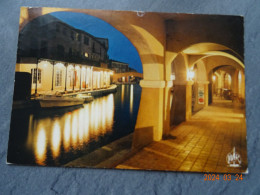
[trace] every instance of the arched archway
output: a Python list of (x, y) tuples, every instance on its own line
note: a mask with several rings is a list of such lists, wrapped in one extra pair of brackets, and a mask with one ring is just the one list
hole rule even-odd
[(171, 66), (171, 77), (173, 85), (171, 90), (170, 99), (170, 125), (173, 126), (177, 125), (186, 120), (187, 116), (186, 115), (187, 113), (186, 102), (189, 102), (186, 92), (187, 84), (187, 64), (185, 58), (186, 56), (181, 53), (176, 56), (176, 58), (172, 61)]
[[(177, 81), (173, 81), (174, 89), (175, 87), (174, 83), (180, 82), (181, 79), (183, 84), (185, 83), (186, 93), (185, 91), (186, 96), (185, 97), (186, 101), (182, 101), (182, 105), (186, 105), (185, 112), (186, 117), (179, 120), (181, 122), (188, 119), (191, 115), (192, 112), (195, 112), (201, 109), (205, 106), (212, 102), (213, 91), (213, 83), (212, 78), (215, 68), (225, 64), (229, 65), (234, 68), (228, 71), (231, 76), (232, 83), (230, 83), (229, 88), (236, 92), (238, 89), (237, 79), (234, 79), (239, 76), (234, 74), (234, 70), (238, 70), (243, 71), (245, 66), (244, 66), (242, 57), (235, 51), (224, 45), (215, 43), (207, 42), (202, 42), (200, 43), (192, 44), (184, 49), (178, 54), (168, 54), (168, 58), (173, 60), (171, 67), (174, 77)], [(173, 96), (171, 110), (170, 114), (171, 118), (170, 124), (173, 125), (175, 119), (174, 109), (178, 108), (174, 104), (178, 95), (177, 90)], [(185, 67), (186, 71), (185, 72), (187, 76), (180, 71)], [(182, 60), (180, 60), (180, 56), (182, 56)], [(181, 69), (178, 71), (176, 67)], [(191, 97), (192, 101), (189, 101)]]
[[(171, 77), (173, 76), (171, 69), (173, 60), (178, 59), (181, 53), (186, 70), (185, 73), (175, 74), (176, 80), (175, 85), (180, 84), (185, 92), (185, 100), (183, 103), (185, 110), (185, 120), (189, 118), (191, 114), (191, 88), (193, 80), (187, 80), (187, 74), (192, 66), (191, 63), (192, 59), (194, 64), (203, 62), (208, 73), (208, 64), (206, 58), (210, 56), (227, 56), (236, 59), (238, 64), (241, 59), (242, 48), (239, 41), (241, 39), (242, 31), (240, 27), (241, 21), (240, 17), (235, 19), (231, 26), (229, 17), (223, 16), (219, 21), (218, 17), (187, 15), (160, 13), (145, 13), (141, 18), (135, 12), (96, 10), (83, 10), (59, 8), (21, 8), (20, 30), (27, 23), (36, 17), (50, 13), (63, 11), (83, 13), (91, 15), (105, 21), (124, 34), (136, 48), (142, 61), (144, 79), (139, 83), (142, 87), (142, 95), (137, 122), (136, 129), (146, 129), (152, 126), (152, 134), (153, 140), (160, 140), (164, 132), (168, 132), (169, 128), (170, 105), (170, 92), (173, 82)], [(181, 81), (177, 83), (178, 77), (182, 77)], [(225, 34), (228, 32), (227, 36), (218, 36), (221, 34)], [(238, 32), (237, 36), (233, 36), (233, 32)], [(209, 84), (204, 84), (206, 88)], [(196, 28), (199, 26), (203, 28)]]
[[(160, 86), (161, 82), (164, 78), (164, 70), (163, 66), (164, 60), (164, 45), (165, 39), (157, 29), (162, 29), (164, 25), (161, 18), (155, 15), (153, 18), (149, 17), (141, 18), (139, 19), (136, 14), (136, 12), (119, 12), (115, 11), (95, 10), (91, 10), (83, 9), (85, 10), (62, 8), (35, 8), (31, 9), (23, 7), (21, 10), (20, 24), (19, 29), (21, 30), (27, 23), (40, 16), (56, 12), (71, 12), (82, 13), (90, 15), (98, 18), (106, 22), (125, 35), (134, 46), (137, 50), (142, 62), (143, 69), (143, 73), (144, 81), (140, 84), (149, 88), (151, 85)], [(162, 26), (158, 26), (159, 23)]]

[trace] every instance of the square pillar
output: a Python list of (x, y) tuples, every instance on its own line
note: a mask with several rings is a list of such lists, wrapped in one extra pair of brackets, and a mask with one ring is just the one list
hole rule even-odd
[(206, 108), (209, 104), (209, 86), (208, 88), (209, 84), (207, 83), (205, 84), (204, 85), (204, 105)]
[(192, 87), (193, 81), (188, 81), (186, 85), (186, 95), (185, 93), (186, 97), (185, 95), (186, 100), (185, 98), (186, 102), (186, 115), (185, 119), (188, 120), (191, 118), (192, 114)]
[(171, 106), (172, 96), (171, 92), (173, 84), (172, 86), (173, 81), (166, 81), (166, 87), (164, 89), (164, 110), (163, 117), (163, 137), (167, 137), (169, 134), (171, 129), (171, 125), (170, 121), (171, 117), (170, 118), (171, 114), (170, 112), (171, 110)]
[(143, 147), (153, 141), (161, 141), (163, 134), (163, 117), (164, 93), (165, 81), (146, 81), (142, 80), (140, 84), (142, 88), (141, 98), (138, 113), (134, 134), (133, 142), (132, 147), (136, 149)]

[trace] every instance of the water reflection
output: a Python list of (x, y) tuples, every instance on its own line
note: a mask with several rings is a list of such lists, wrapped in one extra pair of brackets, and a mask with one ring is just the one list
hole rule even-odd
[(133, 111), (133, 96), (134, 98), (133, 93), (133, 84), (131, 84), (130, 91), (130, 112), (132, 115)]
[(121, 90), (121, 106), (123, 106), (124, 101), (125, 89), (125, 85), (121, 85), (122, 89)]
[(44, 164), (46, 157), (46, 134), (44, 129), (42, 127), (38, 132), (36, 140), (36, 148), (35, 152), (36, 162), (41, 165), (45, 165)]
[(23, 164), (54, 165), (56, 166), (63, 165), (75, 159), (91, 152), (99, 148), (133, 132), (135, 126), (139, 105), (141, 94), (141, 87), (138, 85), (119, 85), (116, 93), (103, 97), (95, 98), (93, 102), (77, 107), (63, 108), (65, 109), (16, 110), (12, 111), (11, 127), (9, 140), (8, 155), (8, 162), (12, 163)]
[(52, 142), (51, 140), (52, 148), (51, 146), (52, 153), (54, 158), (57, 158), (59, 156), (60, 150), (61, 139), (60, 126), (58, 122), (59, 121), (55, 121), (52, 129)]
[[(50, 148), (51, 152), (51, 158), (54, 160), (59, 157), (62, 150), (68, 152), (74, 150), (78, 150), (82, 148), (84, 144), (88, 143), (91, 140), (97, 140), (99, 136), (107, 133), (112, 131), (113, 120), (114, 116), (114, 98), (113, 94), (108, 95), (108, 96), (97, 99), (91, 103), (84, 105), (84, 108), (78, 109), (71, 112), (66, 113), (61, 116), (57, 116), (53, 119), (54, 118), (45, 118), (39, 120), (35, 118), (29, 122), (35, 123), (35, 126), (30, 123), (31, 128), (29, 131), (27, 143), (30, 148), (33, 143), (34, 153), (35, 158), (37, 164), (44, 165), (46, 164), (47, 149)], [(32, 144), (32, 138), (36, 138)]]
[(71, 122), (70, 124), (71, 119), (71, 115), (70, 113), (66, 116), (65, 121), (65, 125), (63, 135), (63, 146), (65, 151), (68, 152), (70, 145), (71, 129), (70, 127), (71, 125), (70, 126)]

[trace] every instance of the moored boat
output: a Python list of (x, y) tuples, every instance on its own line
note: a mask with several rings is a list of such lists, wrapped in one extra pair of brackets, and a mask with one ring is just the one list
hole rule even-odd
[(39, 97), (35, 100), (38, 100), (42, 108), (48, 108), (63, 107), (67, 107), (71, 106), (82, 105), (84, 103), (84, 99), (82, 98), (72, 97), (68, 97), (53, 95), (47, 95)]
[(85, 103), (90, 102), (94, 100), (94, 97), (89, 94), (79, 94), (75, 97), (84, 99), (84, 101)]

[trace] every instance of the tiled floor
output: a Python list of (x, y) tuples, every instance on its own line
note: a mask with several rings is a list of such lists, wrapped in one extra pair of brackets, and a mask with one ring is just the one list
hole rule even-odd
[[(170, 138), (158, 142), (154, 142), (144, 148), (133, 156), (116, 167), (116, 168), (127, 169), (143, 169), (164, 170), (181, 171), (204, 172), (217, 172), (228, 173), (245, 172), (247, 168), (246, 135), (246, 129), (244, 109), (242, 109), (240, 105), (234, 105), (231, 101), (223, 100), (215, 100), (213, 104), (193, 115), (191, 120), (183, 123), (172, 129)], [(242, 162), (240, 167), (229, 167), (226, 160), (226, 155), (231, 152), (235, 146), (236, 153), (241, 154)]]

